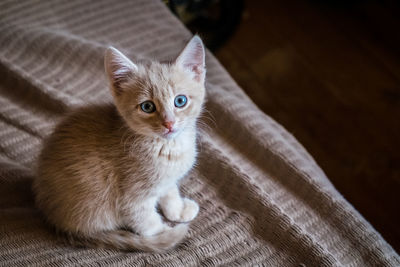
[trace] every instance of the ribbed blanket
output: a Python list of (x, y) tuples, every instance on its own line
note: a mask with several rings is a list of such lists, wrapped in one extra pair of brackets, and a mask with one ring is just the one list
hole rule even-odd
[(70, 266), (74, 265), (95, 266), (213, 266), (217, 265), (238, 266), (400, 266), (400, 260), (398, 255), (360, 214), (340, 195), (304, 148), (280, 125), (258, 109), (211, 54), (207, 52), (207, 111), (201, 119), (206, 126), (200, 137), (198, 164), (182, 183), (182, 193), (196, 200), (202, 206), (198, 217), (193, 221), (187, 238), (175, 249), (163, 254), (74, 247), (64, 244), (45, 223), (34, 205), (31, 185), (35, 175), (35, 162), (42, 143), (65, 112), (87, 103), (111, 100), (103, 68), (103, 56), (106, 47), (110, 45), (117, 47), (132, 59), (153, 58), (161, 61), (174, 59), (192, 35), (169, 11), (160, 0), (109, 1), (104, 0), (18, 1), (4, 1), (0, 1), (0, 266)]

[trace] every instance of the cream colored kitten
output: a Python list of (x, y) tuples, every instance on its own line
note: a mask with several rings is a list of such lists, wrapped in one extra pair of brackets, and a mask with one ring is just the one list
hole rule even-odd
[[(176, 245), (186, 234), (188, 226), (184, 223), (193, 220), (200, 209), (195, 201), (180, 196), (178, 186), (179, 181), (194, 165), (196, 154), (196, 120), (201, 111), (205, 93), (204, 83), (205, 77), (204, 47), (200, 38), (195, 36), (187, 45), (175, 61), (169, 65), (153, 62), (146, 64), (135, 64), (114, 48), (108, 48), (105, 57), (105, 66), (115, 104), (98, 105), (82, 108), (69, 115), (55, 130), (44, 147), (40, 157), (38, 168), (38, 178), (33, 182), (37, 206), (42, 210), (49, 222), (81, 244), (113, 247), (127, 250), (164, 251)], [(174, 227), (168, 226), (157, 211), (157, 205), (168, 220), (181, 223)]]

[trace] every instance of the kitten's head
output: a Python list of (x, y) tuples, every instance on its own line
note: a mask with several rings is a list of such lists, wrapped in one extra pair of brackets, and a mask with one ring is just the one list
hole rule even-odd
[(173, 138), (186, 129), (193, 127), (201, 111), (205, 93), (204, 83), (205, 79), (205, 55), (203, 43), (199, 37), (195, 35), (172, 64), (163, 64), (156, 62), (145, 64), (136, 64), (131, 61), (115, 48), (108, 48), (105, 57), (105, 67), (110, 83), (111, 90), (117, 109), (130, 127), (138, 134), (155, 137)]

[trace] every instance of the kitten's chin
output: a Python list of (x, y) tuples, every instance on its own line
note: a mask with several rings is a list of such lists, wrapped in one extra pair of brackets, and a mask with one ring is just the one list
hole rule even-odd
[(175, 131), (167, 131), (161, 134), (161, 137), (168, 140), (171, 140), (175, 138), (179, 135), (181, 131), (177, 130), (173, 130)]
[(181, 128), (176, 128), (171, 131), (165, 129), (163, 130), (155, 131), (142, 129), (142, 130), (133, 129), (133, 131), (137, 134), (148, 138), (159, 139), (169, 141), (174, 139), (181, 135), (181, 133), (185, 131), (185, 128), (183, 128), (179, 127)]

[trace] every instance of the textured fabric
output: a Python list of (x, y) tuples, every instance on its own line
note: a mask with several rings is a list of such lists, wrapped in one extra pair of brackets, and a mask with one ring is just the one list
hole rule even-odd
[(159, 0), (105, 1), (71, 1), (0, 1), (0, 266), (66, 266), (73, 265), (108, 266), (139, 266), (148, 265), (173, 266), (214, 265), (319, 266), (400, 266), (400, 259), (396, 253), (371, 226), (335, 189), (307, 152), (287, 131), (257, 108), (231, 78), (210, 53), (207, 54), (207, 110), (202, 119), (207, 125), (199, 141), (200, 154), (197, 165), (182, 183), (182, 193), (194, 199), (202, 206), (199, 215), (192, 223), (190, 232), (184, 242), (172, 251), (162, 254), (135, 252), (128, 253), (109, 249), (92, 249), (71, 247), (61, 242), (43, 222), (40, 214), (34, 206), (30, 187), (35, 175), (35, 162), (43, 141), (66, 111), (86, 103), (111, 100), (103, 69), (104, 48), (112, 44), (133, 59), (152, 58), (163, 61), (173, 59), (192, 36)]

